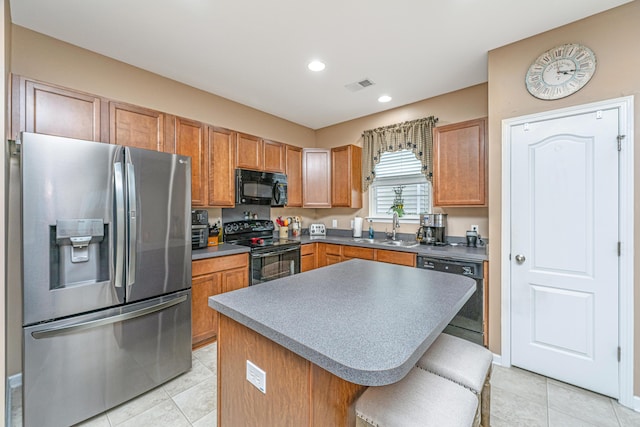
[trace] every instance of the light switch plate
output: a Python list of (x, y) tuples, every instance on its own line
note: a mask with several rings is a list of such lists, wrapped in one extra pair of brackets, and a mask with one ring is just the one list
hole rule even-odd
[(266, 394), (266, 372), (261, 369), (250, 361), (247, 359), (246, 370), (246, 379), (260, 391)]

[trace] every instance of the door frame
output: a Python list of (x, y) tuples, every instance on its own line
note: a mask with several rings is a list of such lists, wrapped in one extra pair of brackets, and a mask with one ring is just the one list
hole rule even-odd
[[(593, 112), (604, 109), (619, 108), (619, 126), (621, 135), (626, 135), (622, 142), (622, 149), (619, 164), (619, 232), (621, 244), (621, 254), (619, 258), (619, 344), (622, 349), (619, 367), (619, 403), (634, 409), (633, 387), (634, 383), (633, 370), (634, 354), (634, 224), (634, 96), (628, 96), (608, 100), (553, 110), (502, 120), (502, 185), (501, 255), (501, 350), (500, 364), (507, 367), (511, 366), (511, 264), (510, 260), (511, 240), (511, 139), (510, 127), (522, 125), (536, 121), (560, 118), (565, 116)], [(640, 399), (636, 405), (640, 410)]]

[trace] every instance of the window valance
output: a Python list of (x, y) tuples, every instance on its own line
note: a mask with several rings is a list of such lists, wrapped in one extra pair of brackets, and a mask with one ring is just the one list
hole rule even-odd
[(430, 182), (432, 178), (433, 136), (432, 132), (438, 119), (433, 116), (363, 131), (363, 169), (362, 187), (365, 192), (375, 177), (374, 170), (384, 152), (393, 152), (406, 149), (413, 152), (422, 165), (422, 172)]

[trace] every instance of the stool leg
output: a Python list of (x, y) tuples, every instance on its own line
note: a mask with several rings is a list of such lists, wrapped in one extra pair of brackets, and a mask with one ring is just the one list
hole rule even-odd
[(371, 424), (359, 417), (356, 417), (356, 423), (355, 427), (373, 427)]
[(481, 427), (490, 427), (490, 409), (491, 391), (491, 387), (490, 378), (491, 380), (492, 367), (490, 367), (489, 371), (482, 389), (480, 398), (481, 400)]

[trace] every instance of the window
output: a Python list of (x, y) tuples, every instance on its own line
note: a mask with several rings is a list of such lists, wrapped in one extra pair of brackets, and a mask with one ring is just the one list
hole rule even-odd
[(419, 219), (419, 213), (431, 213), (431, 185), (421, 172), (421, 163), (410, 150), (402, 150), (400, 151), (383, 153), (380, 161), (375, 168), (375, 178), (369, 189), (370, 206), (369, 217), (376, 219), (389, 219), (393, 216), (389, 209), (393, 204), (395, 195), (393, 187), (404, 186), (402, 193), (405, 214), (401, 219)]

